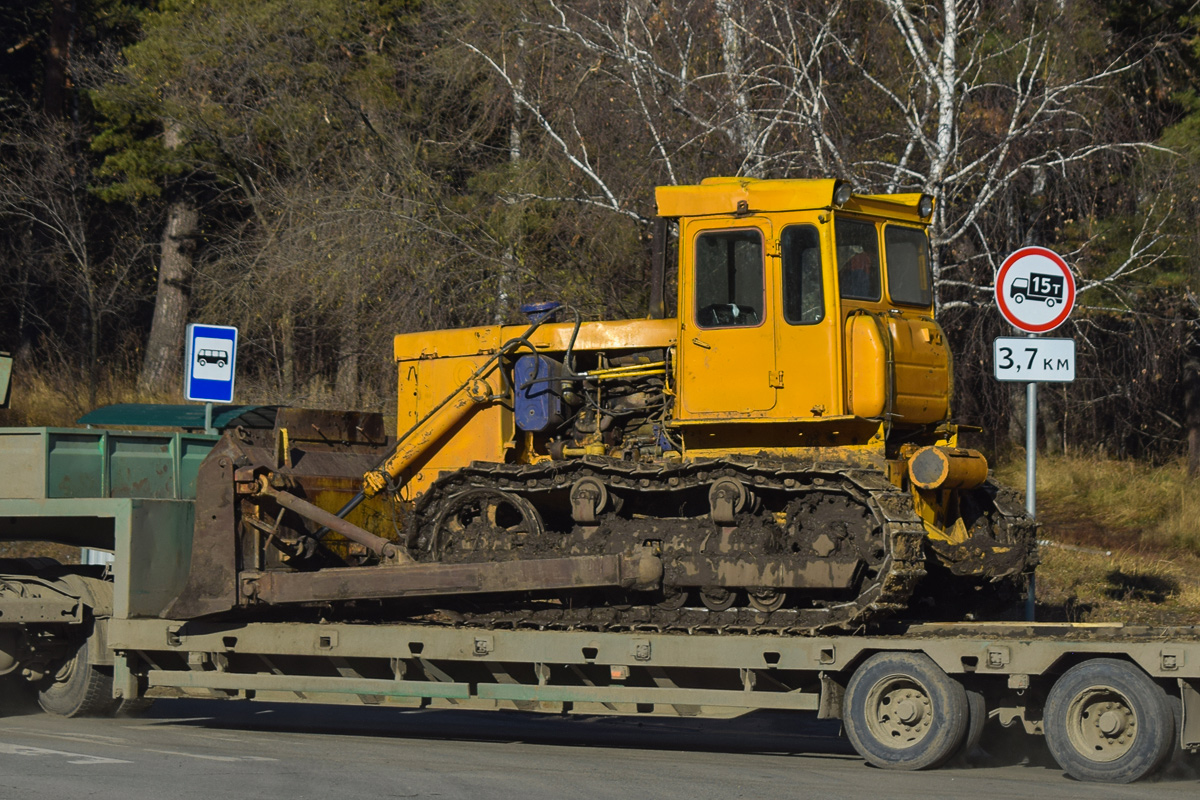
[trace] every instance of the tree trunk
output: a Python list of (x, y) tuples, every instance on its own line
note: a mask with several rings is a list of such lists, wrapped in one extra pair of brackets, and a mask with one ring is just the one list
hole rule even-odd
[(1196, 357), (1200, 344), (1197, 335), (1193, 334), (1188, 340), (1187, 345), (1191, 358), (1185, 363), (1183, 373), (1184, 405), (1184, 415), (1185, 425), (1188, 431), (1188, 475), (1192, 478), (1200, 477), (1200, 361)]
[(764, 156), (757, 127), (750, 110), (750, 102), (745, 91), (744, 48), (743, 33), (734, 17), (735, 8), (740, 10), (740, 5), (728, 0), (717, 0), (716, 7), (719, 19), (719, 29), (725, 73), (735, 110), (735, 117), (731, 124), (736, 143), (741, 151), (743, 166), (741, 173), (751, 177), (761, 177), (760, 173)]
[(169, 391), (171, 381), (178, 376), (190, 301), (190, 284), (193, 271), (193, 253), (199, 225), (199, 212), (189, 199), (179, 199), (170, 204), (161, 243), (161, 254), (154, 314), (139, 382), (139, 391), (156, 393)]
[[(506, 216), (504, 236), (509, 240), (501, 257), (500, 273), (497, 284), (497, 290), (493, 321), (495, 325), (503, 325), (508, 319), (513, 294), (517, 285), (516, 245), (520, 237), (519, 217), (510, 209)], [(516, 52), (513, 61), (513, 88), (511, 108), (512, 117), (509, 128), (509, 163), (515, 167), (520, 163), (522, 156), (522, 108), (516, 97), (524, 92), (523, 74), (525, 41), (523, 36), (518, 35)]]
[(281, 373), (282, 391), (288, 403), (293, 402), (296, 388), (295, 373), (295, 326), (293, 314), (289, 306), (284, 312), (279, 322), (282, 354), (281, 361)]
[(70, 47), (76, 10), (74, 0), (53, 0), (51, 20), (43, 76), (43, 109), (48, 116), (60, 118), (65, 115), (67, 108), (68, 70)]

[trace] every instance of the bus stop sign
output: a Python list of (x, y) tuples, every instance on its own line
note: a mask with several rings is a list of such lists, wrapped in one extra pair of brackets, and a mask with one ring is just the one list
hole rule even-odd
[(1059, 326), (1069, 317), (1075, 302), (1075, 283), (1071, 272), (1064, 260), (1054, 252), (1042, 247), (1030, 246), (1015, 251), (1003, 263), (997, 275), (995, 289), (998, 307), (1006, 319), (1016, 328), (1029, 333), (1045, 333)]
[(187, 326), (185, 357), (185, 396), (187, 400), (216, 403), (229, 403), (233, 401), (238, 328), (237, 327), (191, 324)]

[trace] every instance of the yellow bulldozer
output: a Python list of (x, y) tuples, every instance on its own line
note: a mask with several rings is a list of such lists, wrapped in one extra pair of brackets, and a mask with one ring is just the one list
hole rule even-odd
[[(185, 588), (165, 614), (176, 619), (236, 613), (271, 604), (282, 614), (442, 619), (459, 624), (611, 629), (730, 630), (807, 634), (834, 629), (854, 630), (890, 617), (945, 618), (1006, 613), (1020, 598), (1036, 561), (1036, 529), (1015, 494), (990, 482), (985, 457), (960, 445), (951, 414), (952, 362), (944, 334), (934, 317), (929, 241), (933, 198), (922, 194), (856, 195), (844, 181), (713, 178), (696, 185), (658, 187), (650, 315), (642, 320), (590, 321), (552, 301), (526, 305), (527, 324), (400, 334), (393, 344), (398, 377), (397, 438), (387, 439), (380, 415), (282, 409), (273, 430), (229, 432), (199, 469), (195, 529)], [(665, 291), (673, 260), (677, 292)]]

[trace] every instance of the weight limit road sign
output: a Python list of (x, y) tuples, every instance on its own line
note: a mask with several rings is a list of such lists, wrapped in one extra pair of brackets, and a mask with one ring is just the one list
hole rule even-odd
[(995, 289), (998, 307), (1007, 320), (1018, 329), (1031, 333), (1043, 333), (1058, 327), (1069, 317), (1075, 302), (1075, 283), (1070, 270), (1062, 258), (1046, 248), (1032, 246), (1018, 249), (1004, 261), (997, 275)]
[(185, 358), (185, 397), (191, 401), (222, 403), (232, 403), (234, 391), (236, 352), (238, 331), (236, 327), (192, 324), (187, 326)]

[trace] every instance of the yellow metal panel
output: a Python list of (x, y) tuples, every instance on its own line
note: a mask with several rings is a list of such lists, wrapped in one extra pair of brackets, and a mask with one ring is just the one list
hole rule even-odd
[(719, 214), (733, 215), (739, 212), (739, 203), (744, 203), (748, 212), (773, 212), (825, 208), (830, 206), (836, 181), (832, 179), (810, 180), (761, 180), (749, 178), (719, 178), (705, 180), (701, 185), (665, 186), (656, 188), (658, 216), (669, 217), (702, 216)]
[(942, 420), (947, 417), (951, 384), (949, 353), (941, 328), (932, 318), (915, 316), (891, 316), (888, 322), (894, 349), (895, 400), (894, 411), (904, 423), (921, 424)]
[[(781, 314), (776, 323), (776, 365), (780, 378), (774, 415), (780, 418), (832, 417), (846, 413), (842, 396), (841, 344), (836, 286), (834, 281), (833, 256), (829, 234), (828, 215), (823, 223), (816, 211), (799, 214), (781, 215), (773, 218), (775, 231), (780, 235), (787, 225), (804, 224), (815, 226), (821, 236), (822, 288), (825, 307), (825, 318), (817, 324), (790, 324)], [(777, 241), (769, 262), (776, 308), (784, 308), (781, 250)]]
[[(581, 324), (574, 346), (578, 350), (600, 350), (628, 348), (662, 348), (674, 343), (678, 328), (676, 319), (663, 319), (659, 320), (641, 319), (606, 322), (586, 322)], [(536, 347), (553, 352), (564, 352), (570, 341), (574, 327), (574, 322), (541, 325), (531, 338)], [(506, 339), (524, 332), (524, 326), (506, 326), (503, 330)]]
[(859, 314), (851, 317), (846, 321), (848, 406), (850, 413), (857, 417), (872, 418), (880, 416), (884, 411), (886, 399), (886, 353), (878, 325), (873, 317)]
[[(500, 327), (494, 326), (401, 334), (394, 337), (394, 355), (397, 360), (455, 357), (495, 353), (503, 343), (521, 335), (528, 329), (528, 325), (511, 325)], [(674, 343), (678, 325), (674, 319), (657, 320), (626, 320), (606, 322), (583, 322), (574, 345), (577, 350), (633, 348), (662, 348)], [(542, 324), (530, 339), (539, 350), (562, 352), (566, 350), (574, 330), (574, 322)]]
[[(698, 185), (661, 186), (656, 189), (657, 214), (664, 217), (706, 216), (717, 214), (733, 215), (739, 212), (739, 203), (744, 202), (747, 211), (754, 213), (830, 208), (836, 183), (835, 179), (814, 179), (764, 180), (742, 177), (707, 178)], [(916, 223), (923, 222), (917, 211), (921, 193), (888, 195), (855, 195), (843, 206), (844, 210)]]
[[(513, 439), (513, 423), (511, 411), (495, 401), (479, 406), (446, 434), (430, 444), (399, 478), (405, 486), (404, 499), (412, 500), (425, 492), (441, 472), (457, 469), (473, 461), (503, 461), (506, 449)], [(473, 357), (411, 359), (399, 362), (398, 411), (398, 434), (404, 434), (418, 421), (461, 386), (464, 380), (487, 359), (486, 354)], [(492, 371), (486, 380), (495, 395), (501, 392), (499, 371)]]
[(497, 327), (479, 327), (473, 328), (444, 330), (432, 332), (416, 332), (396, 335), (394, 339), (394, 355), (397, 361), (418, 358), (431, 359), (443, 357), (452, 357), (496, 352), (500, 345), (501, 328)]
[(825, 460), (835, 460), (882, 469), (885, 457), (883, 427), (880, 422), (851, 417), (797, 420), (753, 419), (706, 420), (694, 423), (679, 423), (676, 429), (683, 439), (685, 446), (684, 459), (689, 460), (720, 457), (734, 454), (751, 455), (765, 454), (786, 457), (801, 457), (814, 463)]
[(759, 324), (750, 326), (700, 328), (696, 322), (695, 246), (697, 238), (705, 232), (729, 230), (755, 230), (761, 236), (764, 249), (771, 241), (770, 222), (763, 218), (749, 218), (730, 225), (728, 220), (691, 221), (680, 235), (680, 247), (679, 336), (677, 385), (680, 403), (676, 411), (676, 418), (682, 420), (704, 417), (725, 417), (732, 413), (761, 416), (775, 406), (776, 390), (772, 383), (772, 373), (776, 372), (774, 330), (775, 307), (765, 286), (762, 308), (756, 309), (760, 318)]
[(852, 195), (851, 200), (842, 207), (847, 211), (858, 212), (878, 217), (883, 216), (894, 220), (920, 223), (924, 221), (917, 212), (917, 206), (922, 195), (918, 193), (882, 195)]

